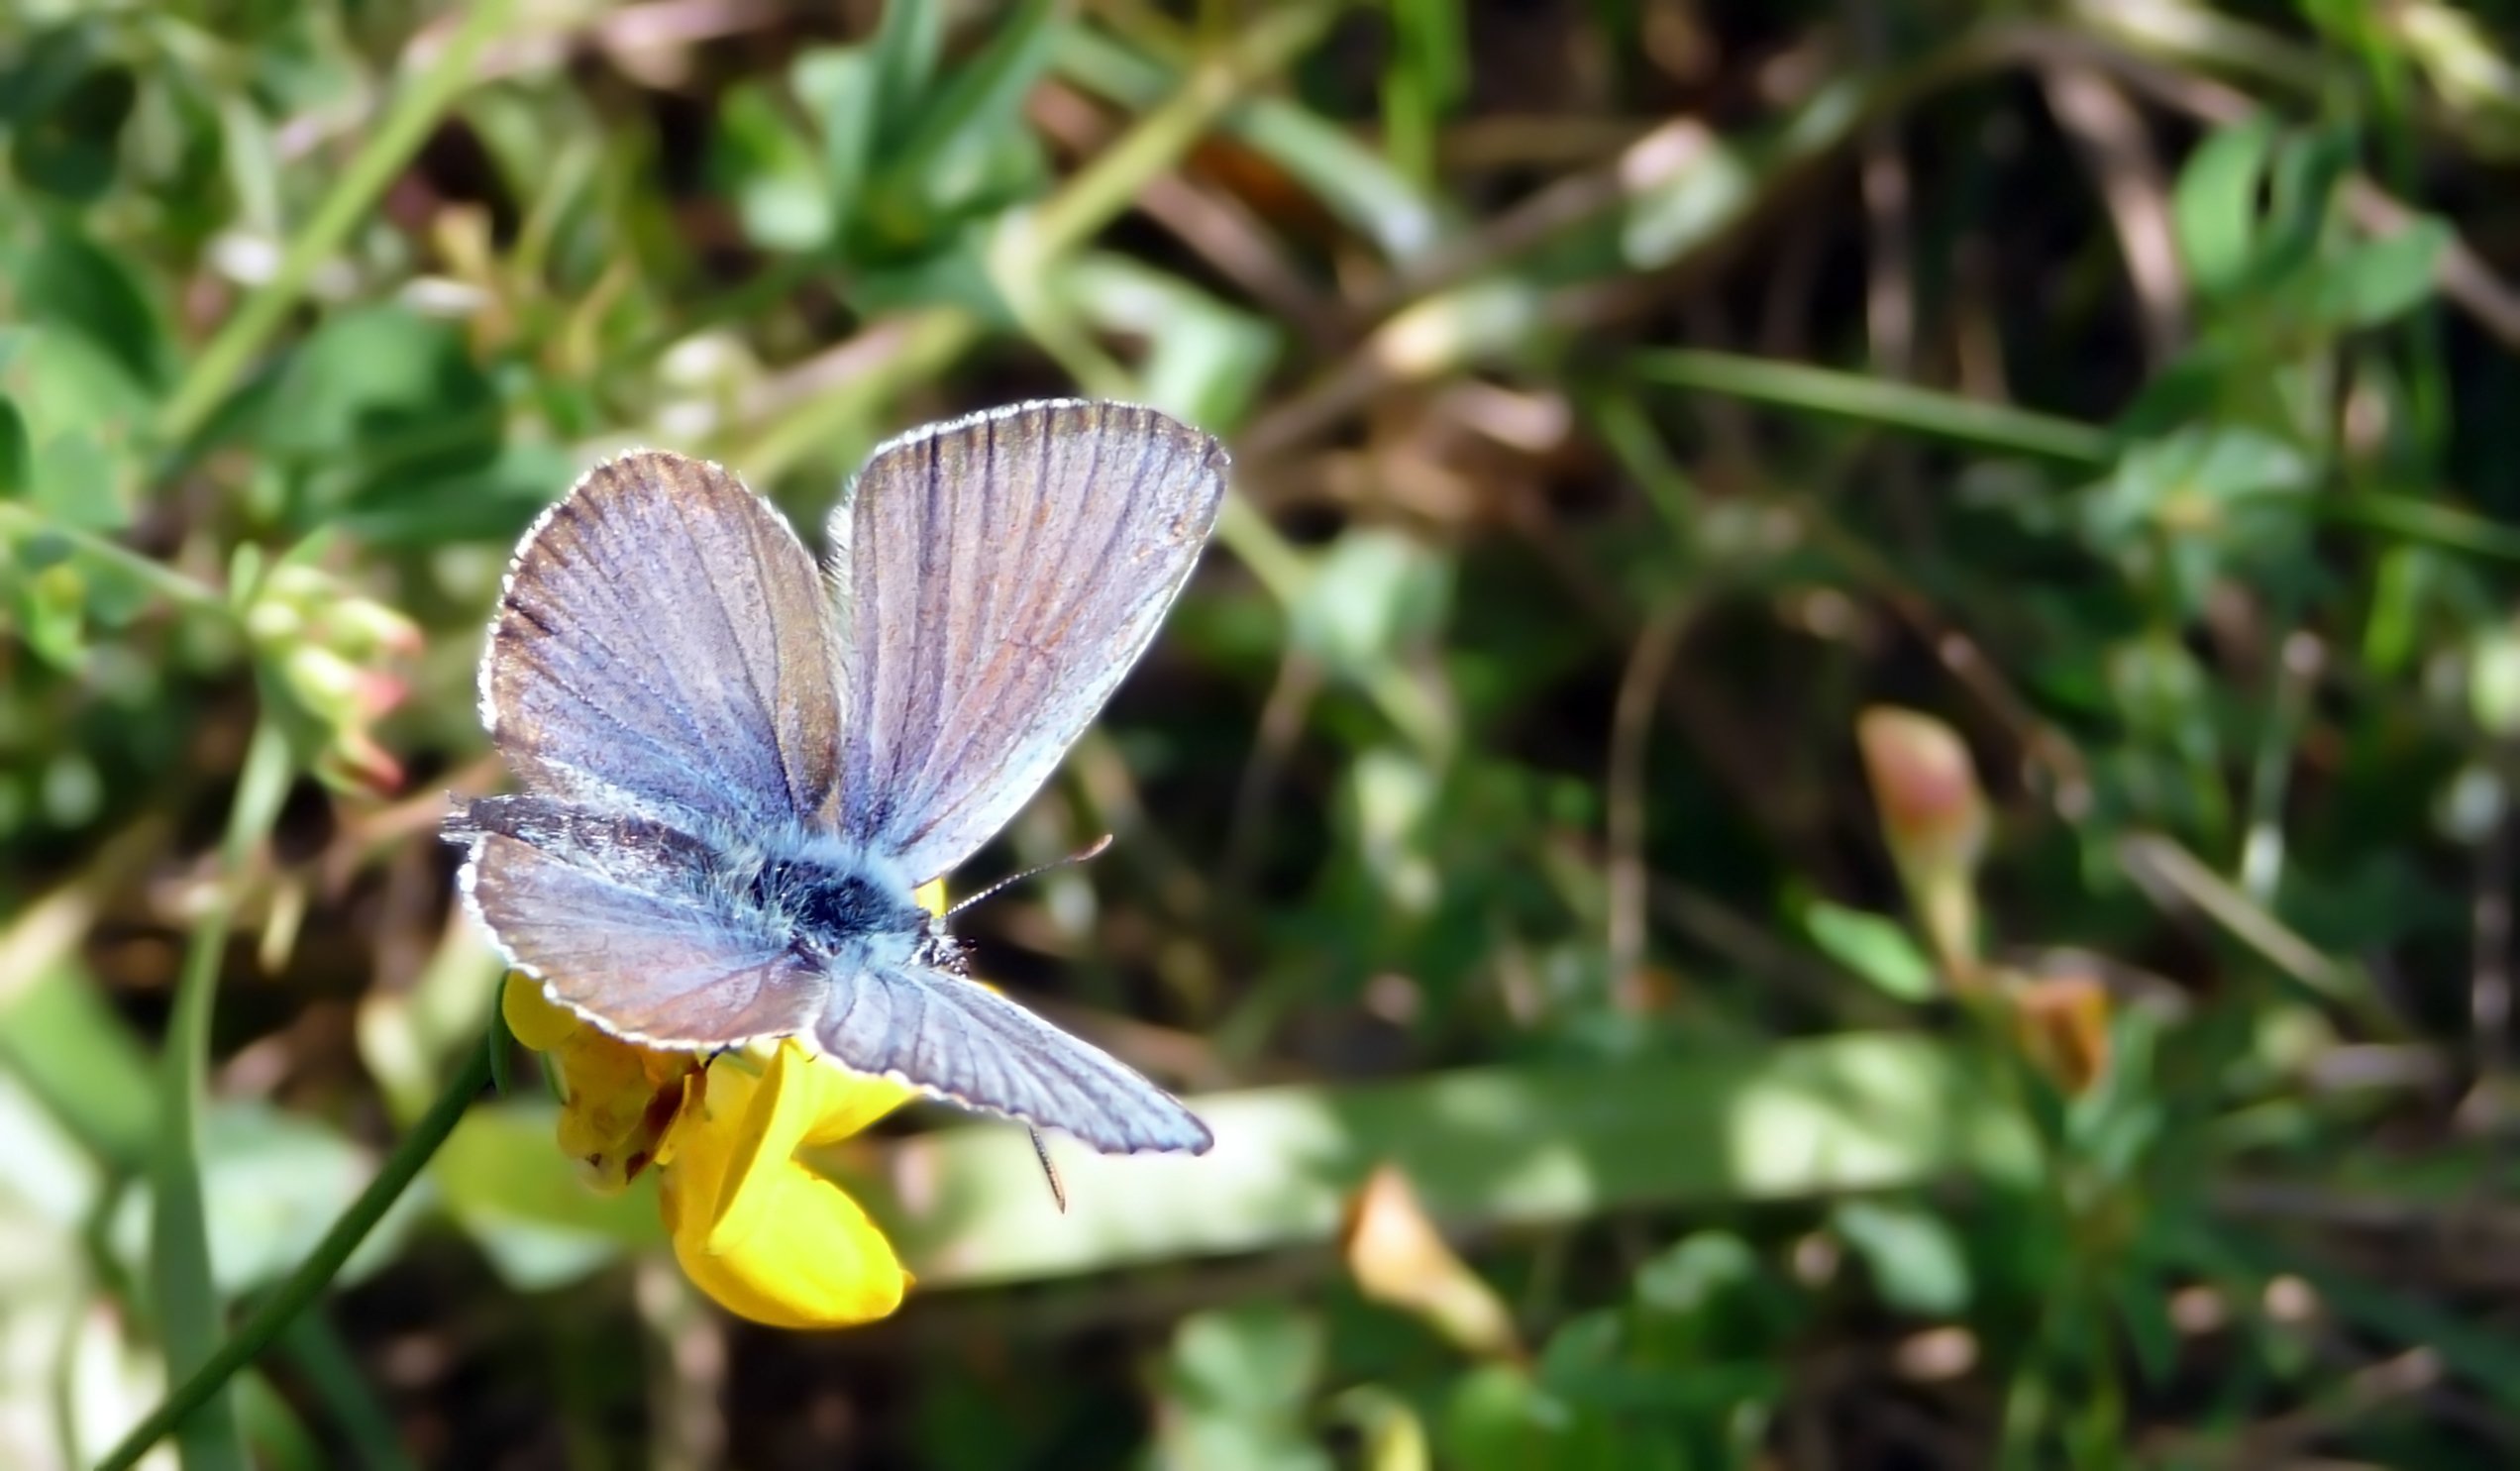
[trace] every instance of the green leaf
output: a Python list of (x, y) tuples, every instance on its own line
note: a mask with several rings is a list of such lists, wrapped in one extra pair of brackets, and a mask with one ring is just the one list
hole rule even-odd
[(0, 393), (0, 498), (21, 499), (29, 497), (34, 487), (33, 451), (25, 418), (12, 399)]
[(922, 110), (941, 54), (945, 7), (941, 0), (886, 0), (879, 28), (869, 48), (877, 98), (873, 113), (887, 147), (896, 144)]
[[(1333, 215), (1377, 245), (1390, 260), (1403, 261), (1421, 255), (1445, 238), (1447, 212), (1442, 204), (1363, 142), (1309, 109), (1263, 93), (1247, 100), (1226, 118), (1229, 132), (1309, 189)], [(1060, 35), (1056, 62), (1062, 75), (1100, 96), (1139, 111), (1157, 106), (1183, 79), (1160, 64), (1146, 59), (1087, 26), (1071, 26)]]
[(1833, 1225), (1865, 1263), (1884, 1302), (1896, 1311), (1926, 1317), (1945, 1317), (1964, 1312), (1972, 1298), (1971, 1274), (1960, 1243), (1947, 1219), (1909, 1202), (1873, 1198), (1840, 1202), (1832, 1212)]
[[(1191, 1101), (1226, 1144), (1208, 1158), (1061, 1154), (1069, 1210), (1059, 1213), (1041, 1185), (1022, 1130), (969, 1125), (898, 1142), (885, 1168), (841, 1171), (928, 1284), (1054, 1278), (1122, 1265), (1328, 1241), (1350, 1195), (1377, 1161), (1404, 1170), (1436, 1220), (1503, 1226), (1573, 1220), (1631, 1206), (1777, 1200), (1918, 1184), (1954, 1172), (1999, 1182), (2022, 1180), (2038, 1167), (2024, 1118), (1989, 1095), (1977, 1064), (1943, 1043), (1914, 1034), (1854, 1032), (1768, 1047), (1732, 1046), (1610, 1066), (1469, 1068), (1381, 1085), (1253, 1089)], [(919, 1209), (907, 1210), (888, 1181), (919, 1181)]]
[(1466, 90), (1468, 65), (1462, 7), (1447, 0), (1394, 0), (1390, 7), (1391, 54), (1384, 78), (1384, 113), (1387, 152), (1400, 170), (1422, 183), (1435, 178), (1435, 137), (1443, 120), (1456, 107)]
[(1933, 999), (1940, 990), (1934, 967), (1905, 926), (1888, 917), (1814, 899), (1805, 904), (1801, 918), (1806, 932), (1814, 945), (1891, 997), (1904, 1001), (1921, 1002)]
[(74, 331), (123, 368), (134, 381), (153, 396), (162, 392), (171, 376), (171, 351), (162, 321), (123, 258), (104, 251), (68, 223), (50, 223), (39, 245), (20, 269), (18, 302), (27, 319)]
[(1161, 1435), (1167, 1464), (1241, 1468), (1262, 1471), (1331, 1471), (1332, 1461), (1306, 1432), (1306, 1410), (1323, 1361), (1323, 1336), (1315, 1316), (1285, 1304), (1263, 1302), (1192, 1314), (1177, 1329), (1167, 1376), (1172, 1412)]
[(2276, 136), (2273, 121), (2261, 118), (2216, 131), (2193, 153), (2174, 185), (2172, 208), (2174, 233), (2192, 285), (2208, 297), (2227, 295), (2243, 283), (2253, 263), (2259, 208), (2258, 193), (2265, 176)]
[(1658, 1312), (1690, 1318), (1704, 1313), (1720, 1299), (1751, 1288), (1760, 1282), (1765, 1272), (1752, 1248), (1736, 1234), (1725, 1231), (1700, 1231), (1687, 1236), (1644, 1264), (1636, 1273), (1632, 1286), (1639, 1304)]
[(2133, 446), (2123, 457), (2114, 474), (2086, 492), (2083, 523), (2095, 546), (2107, 551), (2125, 551), (2139, 536), (2152, 535), (2196, 548), (2243, 543), (2266, 525), (2262, 512), (2279, 508), (2299, 515), (2308, 509), (2298, 503), (2315, 479), (2317, 467), (2299, 447), (2276, 435), (2243, 425), (2206, 423)]
[(42, 660), (62, 672), (83, 673), (86, 661), (86, 585), (79, 569), (60, 560), (68, 555), (67, 545), (39, 533), (13, 549), (20, 574), (0, 580), (8, 596), (10, 620), (15, 631)]
[[(201, 1126), (202, 1186), (206, 1200), (212, 1279), (222, 1300), (232, 1300), (276, 1281), (298, 1265), (374, 1174), (374, 1162), (367, 1152), (323, 1124), (256, 1102), (224, 1101), (207, 1109)], [(355, 1280), (394, 1256), (401, 1229), (413, 1219), (418, 1200), (407, 1197), (353, 1257), (341, 1280)], [(133, 1261), (141, 1259), (150, 1210), (146, 1193), (134, 1192), (115, 1220), (115, 1239)]]
[(1635, 271), (1657, 270), (1711, 241), (1737, 222), (1760, 191), (1761, 175), (1756, 165), (1737, 146), (1716, 141), (1684, 166), (1655, 181), (1628, 200), (1620, 220), (1618, 235), (1621, 259)]
[(1450, 564), (1415, 538), (1398, 531), (1368, 525), (1343, 534), (1317, 561), (1301, 600), (1290, 611), (1289, 643), (1337, 674), (1365, 679), (1440, 628), (1450, 601)]
[(835, 218), (823, 162), (768, 85), (755, 80), (728, 89), (720, 104), (711, 165), (722, 185), (732, 193), (748, 239), (767, 250), (800, 252), (818, 249), (832, 237)]
[(353, 307), (328, 317), (292, 357), (259, 412), (262, 452), (292, 473), (293, 522), (304, 529), (325, 523), (349, 506), (369, 513), (389, 506), (410, 508), (425, 520), (460, 520), (480, 510), (475, 501), (440, 492), (443, 482), (484, 473), (498, 456), (501, 425), (497, 392), (475, 362), (461, 330), (395, 304)]
[(1289, 1305), (1261, 1302), (1197, 1313), (1183, 1320), (1174, 1338), (1170, 1377), (1179, 1392), (1205, 1405), (1249, 1413), (1287, 1412), (1302, 1408), (1321, 1368), (1322, 1334), (1316, 1317)]
[(2356, 160), (2357, 145), (2353, 134), (2343, 126), (2332, 126), (2288, 139), (2276, 153), (2268, 177), (2268, 211), (2256, 265), (2257, 282), (2269, 285), (2287, 281), (2313, 262), (2334, 231), (2334, 198), (2339, 184)]
[(930, 218), (953, 215), (985, 195), (993, 177), (992, 158), (1011, 143), (1028, 143), (1029, 134), (1019, 126), (1020, 107), (1049, 65), (1061, 10), (1055, 0), (1022, 0), (1020, 7), (996, 25), (983, 49), (955, 71), (922, 110), (899, 150), (887, 158), (877, 189), (890, 200), (916, 200)]
[(76, 965), (59, 965), (35, 978), (0, 1010), (0, 1058), (87, 1149), (120, 1172), (133, 1172), (145, 1165), (156, 1125), (151, 1067), (141, 1044), (107, 1004), (92, 976)]
[(31, 50), (0, 89), (0, 94), (23, 91), (9, 136), (10, 159), (14, 176), (28, 186), (71, 203), (86, 203), (101, 197), (114, 182), (121, 157), (121, 137), (141, 98), (133, 70), (116, 63), (90, 65), (81, 32), (57, 31)]
[(1482, 1364), (1453, 1381), (1440, 1425), (1444, 1464), (1470, 1471), (1517, 1471), (1532, 1467), (1567, 1467), (1568, 1410), (1534, 1382), (1527, 1370), (1507, 1364)]
[(2358, 329), (2379, 326), (2416, 308), (2433, 294), (2436, 268), (2453, 233), (2445, 221), (2428, 218), (2414, 222), (2394, 236), (2362, 244), (2322, 263), (2308, 284), (2302, 310), (2305, 321), (2329, 328)]
[(2167, 1384), (2177, 1369), (2180, 1347), (2178, 1330), (2170, 1315), (2169, 1304), (2173, 1294), (2169, 1286), (2148, 1273), (2131, 1272), (2112, 1275), (2105, 1286), (2145, 1384), (2156, 1386)]
[(14, 402), (28, 445), (27, 497), (56, 523), (83, 531), (112, 532), (128, 524), (142, 473), (135, 434), (149, 414), (149, 396), (127, 368), (85, 334), (56, 325), (0, 328), (0, 394)]
[(1223, 435), (1245, 420), (1283, 347), (1283, 333), (1272, 320), (1238, 309), (1183, 281), (1179, 276), (1116, 254), (1092, 254), (1081, 259), (1065, 272), (1064, 290), (1087, 321), (1107, 332), (1136, 337), (1148, 343), (1148, 355), (1138, 374), (1143, 401)]
[(801, 54), (791, 69), (791, 85), (817, 120), (821, 137), (823, 194), (831, 238), (845, 237), (854, 221), (868, 178), (879, 133), (881, 88), (874, 61), (868, 53), (854, 49), (818, 49)]
[(524, 1290), (547, 1288), (579, 1278), (633, 1250), (658, 1245), (666, 1239), (652, 1186), (644, 1180), (623, 1194), (607, 1196), (588, 1190), (556, 1143), (557, 1107), (528, 1096), (471, 1108), (429, 1164), (430, 1177), (448, 1208), (485, 1250), (506, 1281)]

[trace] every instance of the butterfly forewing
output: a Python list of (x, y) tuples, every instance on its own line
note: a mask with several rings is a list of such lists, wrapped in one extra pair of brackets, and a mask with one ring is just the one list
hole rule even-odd
[(829, 824), (836, 792), (838, 696), (835, 634), (812, 560), (778, 513), (720, 468), (669, 453), (642, 450), (590, 471), (524, 538), (507, 580), (480, 671), (483, 716), (494, 742), (528, 791), (773, 830), (802, 821)]
[(844, 655), (840, 826), (922, 881), (946, 873), (992, 837), (1039, 788), (1147, 646), (1195, 564), (1222, 502), (1225, 457), (1215, 440), (1151, 410), (1118, 404), (1061, 401), (1028, 404), (920, 431), (879, 448), (832, 521), (833, 561)]

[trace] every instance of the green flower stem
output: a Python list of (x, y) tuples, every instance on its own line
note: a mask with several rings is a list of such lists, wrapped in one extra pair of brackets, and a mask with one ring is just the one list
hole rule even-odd
[(1082, 247), (1132, 205), (1149, 181), (1174, 165), (1259, 82), (1283, 69), (1312, 45), (1344, 7), (1343, 0), (1312, 0), (1308, 3), (1274, 8), (1233, 38), (1228, 47), (1195, 65), (1175, 94), (1148, 113), (1032, 214), (1032, 245), (1044, 266)]
[[(1804, 409), (2003, 452), (2027, 455), (2098, 469), (2114, 461), (2117, 445), (2106, 428), (1911, 385), (1888, 383), (1864, 375), (1707, 351), (1657, 350), (1635, 354), (1635, 371), (1642, 379), (1788, 408)], [(2363, 491), (2322, 497), (2315, 508), (2321, 516), (2413, 542), (2506, 562), (2520, 562), (2520, 532), (2460, 506), (2410, 495)]]
[(2060, 418), (1856, 374), (1715, 352), (1688, 350), (1639, 351), (1632, 359), (1635, 373), (1645, 380), (1829, 414), (1939, 437), (1991, 450), (2039, 457), (2088, 467), (2106, 466), (2115, 458), (2115, 445), (2107, 430)]
[[(220, 1326), (220, 1307), (212, 1271), (201, 1163), (201, 1118), (219, 972), (232, 933), (240, 887), (255, 848), (275, 820), (288, 787), (293, 762), (278, 723), (266, 716), (258, 723), (250, 741), (221, 846), (217, 891), (190, 933), (167, 1032), (160, 1083), (160, 1130), (153, 1153), (152, 1277), (169, 1380), (192, 1373), (211, 1356)], [(232, 1402), (222, 1395), (185, 1428), (178, 1445), (185, 1471), (246, 1471), (244, 1446)]]
[(473, 82), (479, 51), (504, 26), (513, 0), (480, 0), (447, 39), (428, 68), (398, 95), (287, 248), (272, 274), (230, 317), (189, 368), (162, 409), (158, 427), (169, 445), (180, 445), (198, 432), (225, 399), (254, 357), (303, 295), (318, 268), (339, 250), (432, 131), (458, 95)]
[(104, 536), (51, 519), (36, 507), (23, 502), (0, 500), (0, 530), (30, 539), (50, 539), (77, 555), (109, 566), (183, 607), (228, 617), (233, 611), (226, 597), (216, 588)]
[(296, 1271), (258, 1306), (225, 1343), (205, 1360), (112, 1451), (98, 1462), (97, 1471), (129, 1471), (158, 1440), (213, 1399), (235, 1373), (272, 1346), (284, 1329), (315, 1302), (373, 1227), (413, 1182), (492, 1078), (490, 1050), (486, 1043), (472, 1049), (462, 1070), (389, 1156), (374, 1179), (339, 1218)]

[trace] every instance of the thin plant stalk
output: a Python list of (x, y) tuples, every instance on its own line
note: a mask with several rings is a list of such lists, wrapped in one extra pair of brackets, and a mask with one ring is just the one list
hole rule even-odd
[(479, 0), (447, 40), (425, 70), (401, 91), (290, 243), (272, 272), (224, 324), (188, 368), (160, 412), (158, 428), (169, 445), (182, 445), (207, 423), (258, 352), (303, 296), (322, 263), (336, 254), (429, 136), (457, 96), (474, 83), (475, 62), (487, 42), (504, 28), (513, 0)]
[(449, 1137), (470, 1105), (492, 1081), (491, 1041), (471, 1050), (463, 1068), (386, 1160), (375, 1177), (328, 1230), (301, 1265), (250, 1313), (234, 1333), (200, 1364), (97, 1465), (96, 1471), (128, 1471), (158, 1441), (222, 1392), (229, 1379), (274, 1345), (283, 1330), (318, 1300), (340, 1270)]
[(2095, 468), (2114, 459), (2114, 444), (2108, 431), (2070, 420), (1863, 375), (1732, 354), (1678, 349), (1640, 352), (1631, 360), (1635, 373), (1646, 380), (1834, 415), (1939, 437), (1988, 449)]
[[(212, 1269), (201, 1162), (201, 1128), (211, 1025), (221, 963), (232, 933), (242, 879), (254, 851), (275, 820), (287, 788), (292, 765), (285, 735), (268, 716), (258, 722), (249, 744), (220, 851), (217, 891), (190, 933), (168, 1028), (160, 1085), (160, 1129), (153, 1160), (152, 1276), (169, 1381), (191, 1374), (212, 1356), (220, 1325), (220, 1307)], [(185, 1426), (178, 1448), (185, 1471), (246, 1471), (244, 1444), (231, 1400), (206, 1396), (205, 1414)]]

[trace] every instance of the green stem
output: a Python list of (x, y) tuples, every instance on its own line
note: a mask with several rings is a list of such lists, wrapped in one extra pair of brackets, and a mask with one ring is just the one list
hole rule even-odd
[[(275, 819), (288, 786), (292, 760), (278, 723), (265, 717), (254, 728), (221, 846), (217, 891), (190, 934), (167, 1032), (160, 1087), (160, 1132), (153, 1157), (152, 1274), (169, 1379), (189, 1374), (210, 1357), (220, 1328), (220, 1307), (213, 1275), (201, 1164), (201, 1125), (211, 1030), (220, 967), (233, 927), (242, 879), (255, 847)], [(222, 1397), (183, 1434), (178, 1448), (186, 1471), (245, 1471), (245, 1452), (232, 1402)]]
[(1276, 8), (1235, 38), (1229, 50), (1197, 63), (1180, 88), (1093, 160), (1032, 215), (1030, 248), (1044, 266), (1085, 244), (1134, 203), (1149, 180), (1175, 165), (1258, 81), (1282, 69), (1312, 43), (1343, 7), (1342, 0), (1314, 0), (1311, 3)]
[(158, 427), (169, 445), (180, 445), (198, 432), (228, 395), (252, 359), (299, 301), (319, 267), (337, 252), (426, 139), (457, 96), (472, 83), (478, 53), (504, 23), (512, 0), (481, 0), (448, 38), (430, 66), (395, 98), (367, 141), (290, 243), (272, 274), (240, 307), (193, 362), (162, 409)]
[(155, 1443), (217, 1395), (236, 1372), (257, 1359), (319, 1297), (358, 1247), (433, 1157), (492, 1076), (487, 1044), (472, 1049), (466, 1065), (387, 1159), (381, 1169), (289, 1278), (257, 1306), (235, 1332), (97, 1465), (97, 1471), (129, 1471)]
[(56, 522), (32, 505), (0, 499), (0, 530), (14, 526), (19, 534), (29, 538), (50, 538), (77, 555), (107, 565), (186, 608), (227, 616), (232, 609), (221, 591), (108, 538), (86, 530)]
[(2093, 467), (2106, 466), (2116, 457), (2112, 436), (2105, 430), (2068, 420), (1911, 385), (1888, 383), (1864, 375), (1691, 349), (1637, 352), (1632, 361), (1636, 374), (1648, 380), (1792, 408), (1800, 408), (2004, 451)]

